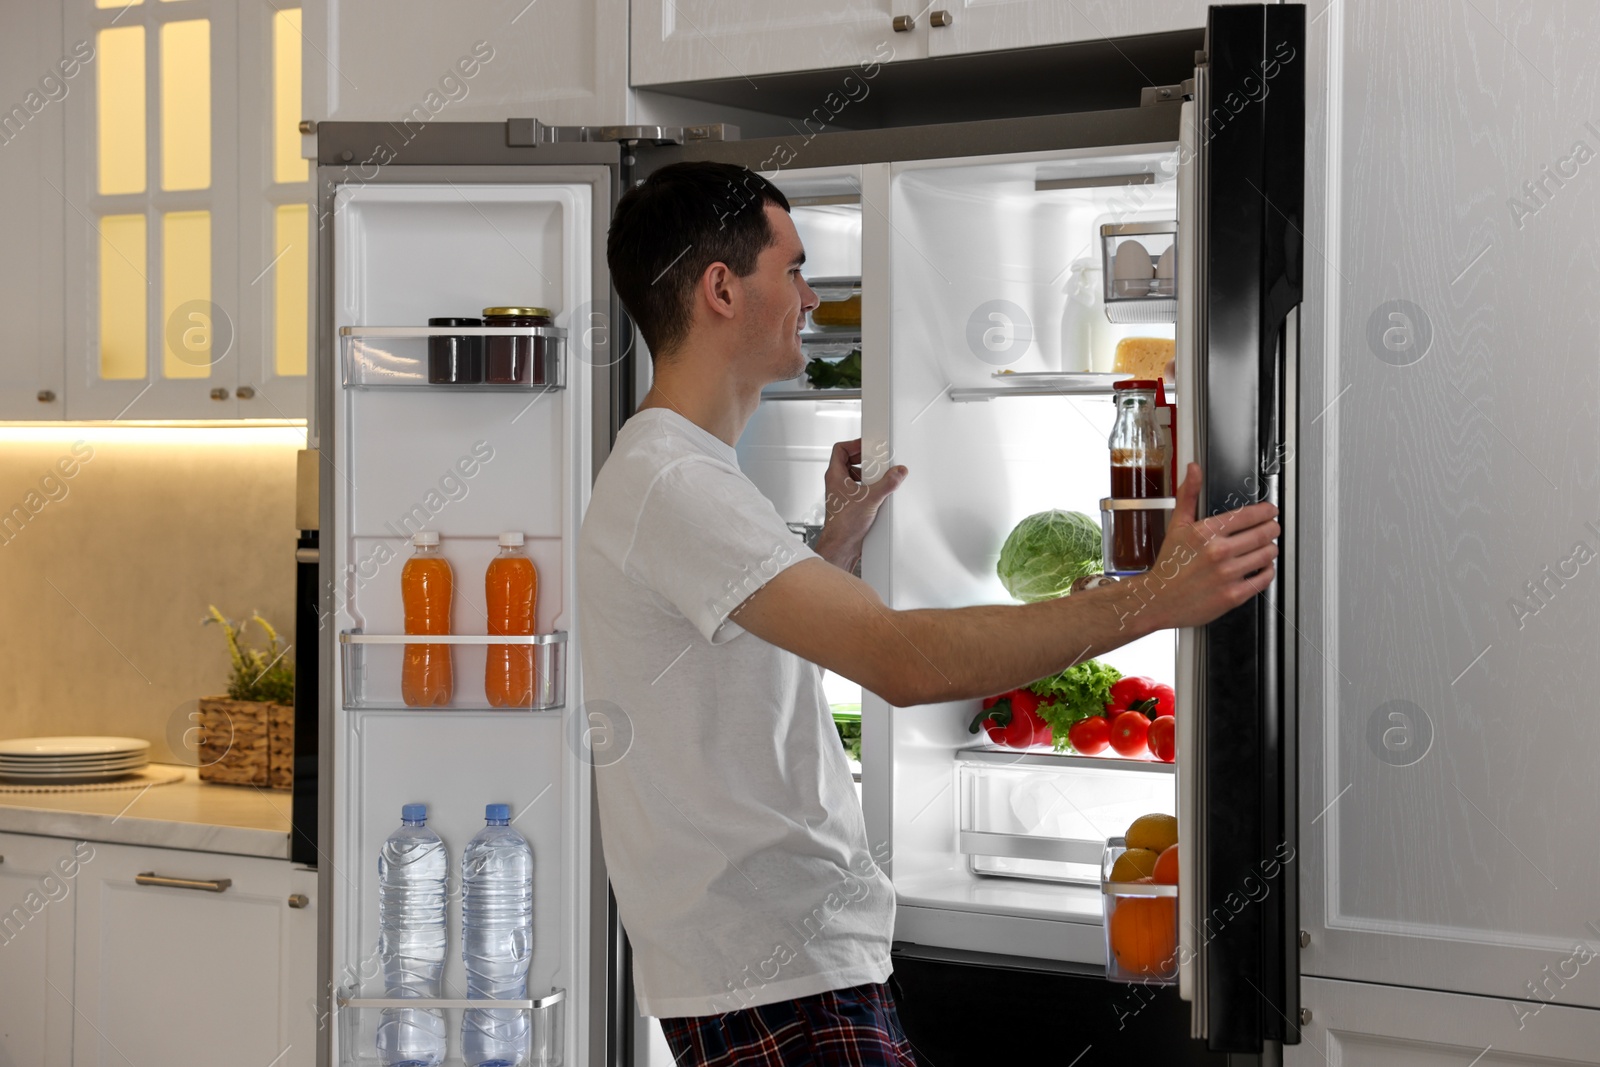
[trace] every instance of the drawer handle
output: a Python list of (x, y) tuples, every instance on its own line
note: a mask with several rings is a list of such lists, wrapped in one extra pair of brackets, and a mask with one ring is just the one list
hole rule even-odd
[(915, 16), (900, 15), (894, 17), (892, 21), (892, 28), (894, 32), (909, 32), (913, 30), (915, 26)]
[(158, 875), (153, 872), (143, 872), (136, 875), (135, 882), (140, 885), (167, 887), (221, 893), (231, 886), (231, 879), (226, 878), (212, 879), (196, 879), (176, 878)]
[(293, 893), (286, 899), (289, 907), (295, 909), (303, 909), (309, 906), (310, 901), (308, 895), (297, 893)]
[(930, 17), (930, 23), (933, 27), (940, 28), (947, 27), (953, 24), (953, 17), (952, 13), (946, 10), (933, 11)]

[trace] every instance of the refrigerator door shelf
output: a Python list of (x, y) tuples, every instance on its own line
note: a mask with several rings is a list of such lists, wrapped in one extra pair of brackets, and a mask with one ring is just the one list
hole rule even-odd
[[(528, 635), (403, 635), (344, 632), (338, 635), (343, 662), (344, 706), (347, 710), (461, 711), (534, 712), (561, 710), (566, 704), (565, 664), (568, 632), (557, 632)], [(404, 647), (415, 644), (461, 646), (452, 656), (456, 695), (450, 704), (433, 708), (408, 707), (400, 697), (400, 687)], [(532, 646), (533, 676), (532, 704), (504, 707), (489, 705), (482, 684), (488, 646)]]
[(527, 1017), (529, 1044), (519, 1062), (526, 1067), (561, 1067), (563, 1061), (566, 990), (553, 987), (547, 995), (529, 999), (495, 1000), (452, 998), (360, 998), (352, 988), (341, 991), (335, 998), (340, 1019), (338, 1027), (341, 1037), (339, 1067), (360, 1067), (381, 1062), (377, 1045), (377, 1027), (389, 1010), (427, 1011), (444, 1014), (448, 1054), (441, 1067), (454, 1067), (464, 1062), (459, 1046), (462, 1029), (462, 1015), (467, 1009), (492, 1010), (502, 1016), (514, 1011)]
[[(342, 352), (342, 381), (345, 386), (358, 389), (389, 388), (433, 388), (453, 392), (549, 391), (566, 388), (566, 329), (557, 327), (343, 327), (338, 330)], [(524, 382), (505, 383), (484, 381), (440, 383), (430, 382), (428, 340), (432, 337), (530, 337), (533, 357)]]
[(959, 847), (972, 874), (1096, 886), (1101, 882), (1100, 865), (1108, 840), (1140, 816), (1153, 812), (1174, 813), (1175, 787), (1171, 764), (1025, 751), (974, 749), (958, 751), (956, 771), (960, 802)]
[[(1116, 861), (1127, 850), (1125, 838), (1115, 837), (1106, 841), (1100, 876), (1106, 945), (1106, 975), (1112, 981), (1145, 985), (1174, 985), (1177, 981), (1179, 952), (1177, 945), (1177, 885), (1112, 882), (1110, 875)], [(1124, 930), (1116, 929), (1116, 913), (1123, 908), (1138, 909), (1138, 914), (1123, 915)], [(1140, 957), (1146, 969), (1136, 970), (1124, 964), (1136, 962), (1134, 957)], [(1126, 959), (1119, 959), (1116, 948), (1124, 949)]]

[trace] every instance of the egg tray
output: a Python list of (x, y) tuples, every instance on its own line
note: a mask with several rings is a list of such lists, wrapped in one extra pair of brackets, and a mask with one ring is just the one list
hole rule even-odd
[(1105, 308), (1108, 320), (1115, 323), (1170, 323), (1175, 321), (1177, 308), (1177, 221), (1130, 222), (1100, 226)]

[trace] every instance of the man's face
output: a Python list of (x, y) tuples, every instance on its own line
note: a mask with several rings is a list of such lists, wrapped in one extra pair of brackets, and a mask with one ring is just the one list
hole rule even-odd
[(748, 301), (745, 336), (752, 372), (764, 382), (792, 379), (803, 373), (806, 361), (798, 334), (805, 325), (806, 313), (820, 302), (800, 273), (805, 260), (803, 244), (787, 211), (769, 203), (763, 207), (774, 239), (759, 255), (754, 273), (741, 280)]

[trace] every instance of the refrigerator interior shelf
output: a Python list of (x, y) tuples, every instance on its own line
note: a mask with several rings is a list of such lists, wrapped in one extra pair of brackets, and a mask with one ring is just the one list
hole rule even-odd
[[(955, 750), (956, 761), (968, 761), (1010, 767), (1016, 766), (1060, 769), (1081, 768), (1107, 769), (1139, 773), (1175, 774), (1175, 764), (1152, 760), (1148, 761), (1107, 756), (1085, 756), (1080, 754), (1036, 749), (1023, 750), (997, 747), (975, 747)], [(1099, 862), (1098, 851), (1093, 862)]]
[[(509, 327), (343, 326), (338, 331), (342, 352), (342, 379), (344, 386), (361, 389), (407, 389), (428, 388), (457, 392), (550, 391), (566, 387), (566, 329), (552, 326)], [(432, 338), (477, 338), (474, 375), (482, 376), (491, 360), (485, 353), (488, 338), (520, 338), (518, 352), (525, 365), (514, 382), (432, 380), (430, 350)]]
[(566, 991), (562, 989), (553, 989), (547, 996), (531, 999), (507, 999), (501, 1000), (450, 998), (359, 998), (348, 992), (341, 992), (336, 999), (339, 1007), (357, 1009), (382, 1008), (468, 1009), (473, 1008), (488, 1008), (512, 1010), (542, 1009), (560, 1003), (565, 999)]
[(817, 295), (822, 302), (837, 302), (847, 300), (853, 296), (860, 296), (862, 292), (862, 279), (858, 276), (840, 276), (838, 277), (814, 277), (806, 279), (808, 285)]
[[(566, 706), (566, 648), (569, 635), (564, 631), (527, 635), (452, 634), (446, 635), (372, 634), (347, 630), (338, 635), (343, 664), (344, 707), (351, 711), (400, 710), (408, 713), (482, 711), (518, 713), (552, 711)], [(453, 697), (448, 704), (427, 706), (406, 705), (401, 687), (407, 645), (446, 646), (452, 648)], [(532, 702), (509, 707), (490, 704), (484, 687), (485, 669), (490, 647), (529, 647), (528, 657), (532, 660)]]
[(760, 398), (764, 401), (772, 400), (787, 401), (801, 400), (822, 401), (860, 401), (862, 394), (860, 389), (826, 389), (790, 387), (763, 391)]
[[(1114, 382), (1128, 378), (1128, 374), (1076, 372), (1041, 372), (1013, 373), (997, 372), (992, 376), (997, 385), (952, 387), (949, 391), (950, 400), (957, 402), (987, 401), (998, 398), (1026, 396), (1112, 396)], [(1169, 398), (1176, 395), (1176, 388), (1170, 384), (1165, 388)]]

